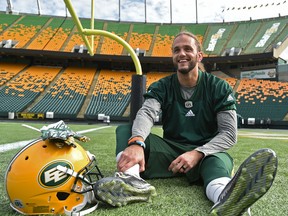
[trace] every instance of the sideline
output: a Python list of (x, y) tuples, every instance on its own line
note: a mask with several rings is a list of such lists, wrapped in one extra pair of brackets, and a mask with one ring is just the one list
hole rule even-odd
[(238, 130), (238, 136), (251, 138), (264, 139), (272, 139), (277, 140), (275, 139), (282, 140), (288, 140), (288, 134), (281, 133), (277, 133), (277, 131), (268, 130), (266, 131), (249, 131), (245, 130), (245, 131)]
[[(12, 150), (23, 147), (24, 146), (33, 141), (35, 139), (31, 139), (33, 140), (20, 141), (12, 143), (4, 144), (0, 145), (0, 153)], [(103, 127), (95, 128), (79, 131), (77, 131), (77, 133), (82, 134), (94, 131), (103, 129), (108, 128), (113, 126), (105, 126)]]

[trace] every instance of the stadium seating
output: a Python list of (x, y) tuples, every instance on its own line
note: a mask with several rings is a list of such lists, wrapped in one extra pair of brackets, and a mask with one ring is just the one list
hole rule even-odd
[[(119, 55), (121, 55), (123, 51), (123, 46), (114, 40), (106, 37), (104, 39), (103, 37), (103, 42), (101, 45), (101, 49), (100, 54)], [(115, 34), (120, 37), (124, 40), (126, 40), (129, 31), (130, 25), (131, 24), (119, 23), (115, 23), (111, 22), (107, 24), (107, 31)]]
[(267, 47), (275, 40), (277, 36), (281, 33), (286, 34), (286, 38), (287, 36), (287, 31), (284, 33), (283, 31), (286, 26), (286, 31), (287, 29), (287, 22), (288, 18), (284, 18), (279, 18), (277, 19), (258, 21), (261, 22), (261, 26), (257, 31), (257, 32), (243, 53), (248, 54), (255, 53), (253, 54), (266, 52)]
[(122, 116), (130, 100), (131, 94), (131, 78), (132, 80), (131, 72), (121, 71), (117, 71), (101, 70), (100, 74), (99, 74), (97, 83), (93, 91), (90, 102), (85, 113), (85, 117), (89, 119), (93, 119), (97, 118), (98, 114), (103, 114), (111, 116)]
[(47, 44), (45, 45), (44, 50), (60, 51), (61, 48), (66, 40), (70, 34), (74, 25), (73, 21), (69, 19), (65, 19), (57, 29), (54, 33), (53, 38), (54, 39), (49, 40)]
[[(60, 50), (63, 51), (68, 52), (72, 52), (74, 51), (74, 47), (77, 46), (84, 45), (84, 42), (81, 36), (78, 32), (76, 28), (74, 28), (74, 29), (71, 36), (67, 41), (66, 45)], [(86, 19), (81, 19), (81, 23), (84, 29), (90, 29), (91, 27), (91, 25), (90, 20)], [(94, 28), (100, 30), (105, 30), (103, 29), (104, 25), (104, 22), (100, 21), (95, 21), (94, 24)], [(96, 50), (98, 46), (100, 40), (100, 36), (99, 35), (95, 35), (97, 36), (94, 36), (94, 53), (96, 53)]]
[(21, 112), (38, 97), (51, 82), (57, 74), (59, 72), (59, 68), (49, 67), (35, 66), (31, 66), (22, 72), (16, 77), (8, 83), (3, 86), (0, 91), (0, 96), (2, 103), (0, 103), (0, 116), (7, 116), (8, 112)]
[(252, 21), (248, 22), (240, 22), (236, 24), (235, 33), (234, 31), (231, 37), (225, 47), (227, 49), (237, 48), (242, 50), (244, 51), (253, 38), (257, 33), (257, 32), (261, 26), (261, 23), (258, 21)]
[[(85, 68), (85, 77), (82, 68), (76, 68), (70, 67), (62, 71), (60, 67), (30, 66), (26, 63), (22, 64), (9, 64), (0, 63), (0, 100), (6, 102), (0, 105), (0, 116), (6, 116), (9, 111), (18, 112), (28, 111), (35, 112), (41, 112), (53, 111), (57, 117), (74, 118), (87, 107), (84, 115), (88, 118), (95, 118), (100, 112), (107, 115), (120, 117), (129, 112), (129, 106), (131, 94), (131, 76), (133, 72), (127, 71), (113, 71), (103, 70), (97, 73), (95, 68)], [(244, 55), (270, 52), (287, 38), (288, 24), (288, 16), (259, 20), (224, 23), (196, 24), (179, 24), (135, 23), (95, 20), (95, 29), (105, 30), (114, 33), (129, 43), (134, 50), (138, 48), (148, 57), (170, 57), (172, 42), (176, 34), (183, 30), (189, 31), (195, 34), (203, 45), (204, 56)], [(79, 34), (75, 25), (70, 17), (54, 17), (23, 14), (19, 15), (13, 15), (0, 13), (0, 43), (9, 40), (17, 41), (15, 48), (37, 50), (61, 52), (75, 52), (75, 46), (85, 45), (82, 38)], [(237, 98), (237, 110), (244, 118), (253, 117), (260, 119), (268, 117), (274, 120), (283, 120), (288, 113), (287, 102), (287, 83), (264, 80), (250, 80), (246, 79), (240, 80), (224, 75), (220, 70), (213, 73), (226, 81), (233, 87)], [(94, 37), (94, 50), (95, 54), (114, 55), (127, 55), (127, 51), (114, 40), (99, 35)], [(146, 88), (152, 83), (164, 76), (171, 74), (171, 72), (148, 72)], [(90, 28), (90, 19), (80, 18), (83, 28)], [(96, 85), (91, 95), (87, 95), (93, 79)], [(50, 73), (51, 77), (44, 73), (43, 68)], [(251, 66), (243, 65), (250, 70)], [(238, 49), (239, 53), (231, 51)]]
[(173, 74), (173, 72), (149, 72), (148, 74), (147, 72), (146, 79), (146, 89), (154, 82), (155, 82), (162, 78)]
[(239, 85), (236, 93), (238, 113), (245, 118), (266, 119), (268, 116), (270, 119), (282, 121), (287, 113), (288, 109), (288, 86), (287, 82), (279, 82), (266, 80), (246, 79), (242, 79)]
[[(200, 43), (203, 44), (204, 37), (208, 27), (208, 24), (185, 24), (183, 31), (184, 30), (185, 30), (189, 32), (191, 32), (195, 35), (196, 35)], [(204, 51), (204, 56), (206, 56), (206, 54)]]
[(156, 33), (156, 38), (154, 43), (153, 44), (152, 56), (171, 56), (172, 53), (171, 52), (172, 43), (175, 36), (176, 35), (181, 31), (181, 26), (179, 25), (173, 25), (173, 27), (171, 27), (171, 25), (166, 24), (168, 25), (163, 25), (159, 26), (159, 29), (157, 35)]
[[(99, 74), (97, 83), (93, 92), (90, 103), (85, 113), (85, 117), (89, 119), (96, 119), (98, 114), (103, 114), (115, 117), (122, 117), (128, 106), (130, 102), (131, 96), (131, 86), (132, 72), (122, 71), (117, 71), (101, 70), (100, 74)], [(171, 72), (149, 72), (146, 76), (146, 89), (152, 83), (156, 81), (165, 76), (172, 74)]]
[(203, 44), (203, 50), (206, 55), (211, 56), (221, 56), (222, 53), (226, 43), (231, 35), (232, 31), (235, 27), (236, 24), (232, 23), (227, 23), (225, 24), (210, 24), (207, 29), (206, 34), (205, 32), (206, 36), (204, 39)]
[[(38, 35), (27, 47), (27, 49), (34, 49), (43, 50), (48, 43), (53, 39), (54, 41), (54, 37), (57, 33), (57, 32), (63, 23), (63, 19), (61, 18), (51, 18), (49, 21), (49, 22), (42, 30)], [(56, 46), (54, 50), (58, 50), (56, 48)]]
[(149, 52), (153, 37), (155, 30), (155, 24), (135, 24), (137, 23), (133, 24), (133, 29), (129, 42), (130, 46), (135, 49), (139, 48), (139, 49), (144, 51), (147, 53)]
[(22, 48), (39, 32), (43, 25), (47, 22), (49, 18), (47, 17), (42, 17), (40, 16), (35, 19), (35, 16), (28, 16), (22, 15), (21, 19), (18, 20), (8, 27), (11, 27), (5, 31), (4, 32), (4, 33), (0, 35), (0, 41), (5, 40), (9, 40), (9, 39), (13, 40), (18, 41), (18, 42), (15, 47), (18, 48)]
[(79, 111), (84, 102), (86, 96), (93, 80), (96, 72), (96, 68), (87, 68), (69, 67), (61, 74), (57, 78), (56, 82), (51, 86), (43, 97), (36, 105), (31, 108), (30, 112), (36, 113), (40, 113), (53, 112), (55, 118), (76, 118)]
[(12, 16), (8, 14), (0, 14), (0, 32), (4, 32), (8, 27), (18, 19), (22, 17), (20, 15), (16, 15)]
[[(274, 46), (283, 42), (287, 36), (287, 25), (288, 17), (277, 17), (279, 18), (227, 23), (195, 24), (169, 24), (129, 23), (109, 21), (103, 21), (95, 20), (94, 28), (111, 32), (117, 35), (128, 42), (134, 49), (138, 48), (143, 51), (147, 56), (162, 57), (166, 57), (171, 55), (171, 46), (174, 36), (182, 30), (190, 31), (196, 35), (202, 43), (204, 54), (206, 56), (219, 56), (229, 54), (229, 50), (237, 49), (234, 55), (243, 54), (253, 54), (257, 53), (270, 52)], [(75, 46), (84, 45), (83, 40), (79, 34), (71, 18), (50, 17), (30, 15), (14, 15), (0, 14), (0, 41), (5, 40), (13, 40), (18, 41), (15, 48), (26, 48), (30, 49), (73, 52)], [(112, 39), (97, 35), (94, 40), (94, 53), (100, 54), (117, 55), (128, 55), (122, 46)], [(80, 20), (84, 28), (90, 29), (90, 19), (81, 18)]]
[(0, 62), (0, 87), (6, 83), (11, 79), (16, 76), (19, 72), (27, 66), (26, 64), (16, 63), (4, 63)]

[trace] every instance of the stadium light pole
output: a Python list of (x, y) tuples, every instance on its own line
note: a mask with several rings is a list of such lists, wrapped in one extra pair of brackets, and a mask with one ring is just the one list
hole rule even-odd
[[(94, 29), (94, 1), (91, 1), (91, 19), (90, 28), (93, 29)], [(91, 39), (91, 50), (94, 50), (94, 36), (92, 35), (90, 39)]]
[(145, 19), (145, 23), (147, 23), (147, 10), (146, 6), (147, 8), (146, 1), (146, 0), (144, 2), (144, 8), (145, 12), (144, 10), (145, 15), (144, 13)]
[(6, 9), (9, 14), (12, 14), (13, 12), (13, 8), (12, 1), (11, 0), (7, 0), (7, 8)]
[(37, 0), (38, 11), (38, 15), (41, 15), (42, 11), (41, 10), (41, 5), (39, 0)]
[(172, 0), (170, 0), (170, 21), (171, 25), (173, 21), (172, 12)]
[(120, 23), (121, 19), (121, 0), (119, 0), (119, 8), (118, 6), (119, 13), (118, 11), (119, 15), (119, 19), (118, 19)]
[(198, 24), (198, 4), (197, 0), (195, 0), (196, 14), (196, 24)]

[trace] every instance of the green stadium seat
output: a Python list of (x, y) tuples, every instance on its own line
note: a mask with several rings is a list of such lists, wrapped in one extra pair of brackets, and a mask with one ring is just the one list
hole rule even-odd
[(69, 67), (58, 77), (56, 81), (51, 87), (45, 94), (43, 98), (36, 104), (32, 107), (30, 111), (34, 113), (39, 113), (54, 112), (54, 118), (76, 118), (82, 106), (90, 88), (92, 82), (96, 73), (96, 68), (85, 68), (85, 73), (83, 72), (83, 68), (73, 67)]
[(3, 32), (9, 27), (18, 19), (22, 16), (18, 15), (15, 15), (11, 16), (10, 14), (0, 14), (0, 35), (2, 31)]
[(0, 103), (0, 113), (16, 112), (20, 112), (27, 108), (41, 93), (52, 81), (59, 71), (59, 68), (46, 67), (36, 66), (31, 66), (24, 71), (15, 78), (8, 83), (4, 85), (0, 92), (0, 98), (2, 103)]
[(172, 45), (173, 40), (176, 34), (177, 35), (181, 30), (182, 25), (178, 25), (172, 24), (174, 25), (169, 24), (166, 24), (159, 26), (159, 30), (156, 36), (156, 39), (153, 45), (152, 55), (150, 56), (158, 56), (167, 57), (172, 55), (171, 51)]
[(9, 40), (9, 39), (13, 40), (18, 41), (18, 42), (15, 47), (18, 48), (22, 48), (36, 35), (49, 19), (48, 17), (35, 16), (31, 15), (22, 16), (22, 17), (23, 18), (16, 23), (13, 23), (10, 28), (1, 35), (0, 36), (0, 41), (5, 40)]
[(230, 36), (231, 33), (236, 24), (233, 24), (228, 23), (224, 24), (210, 24), (207, 29), (206, 36), (204, 39), (203, 44), (203, 50), (206, 55), (211, 56), (219, 56), (223, 53), (223, 49)]
[(282, 121), (286, 115), (288, 111), (288, 86), (287, 82), (280, 82), (265, 80), (246, 79), (242, 79), (238, 87), (235, 95), (237, 99), (237, 109), (239, 114), (245, 118), (249, 118), (264, 119), (268, 118), (275, 120)]
[[(287, 17), (283, 17), (283, 18), (274, 19), (270, 20), (264, 20), (260, 21), (262, 22), (261, 28), (257, 30), (255, 35), (254, 37), (247, 47), (243, 52), (245, 54), (253, 54), (266, 52), (267, 47), (276, 39), (277, 35), (281, 33), (286, 26), (286, 30), (287, 28), (287, 23), (288, 19)], [(286, 32), (286, 37), (287, 35), (287, 30)]]
[[(120, 55), (122, 54), (123, 50), (123, 46), (116, 41), (107, 37), (104, 37), (102, 46), (101, 47), (100, 55), (101, 54)], [(126, 41), (127, 36), (129, 31), (130, 24), (114, 22), (108, 22), (107, 25), (107, 31), (112, 33), (115, 34), (120, 37), (124, 40)]]

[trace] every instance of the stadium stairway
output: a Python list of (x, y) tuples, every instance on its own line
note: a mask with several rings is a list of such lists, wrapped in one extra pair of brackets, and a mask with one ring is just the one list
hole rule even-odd
[[(132, 35), (134, 24), (130, 24), (130, 26), (127, 34), (126, 41), (127, 42), (129, 42), (132, 36)], [(123, 49), (122, 54), (123, 55), (127, 55), (128, 53), (126, 49)]]
[(23, 16), (17, 15), (9, 16), (6, 14), (0, 14), (0, 30), (1, 34), (3, 34), (7, 31), (9, 31), (9, 30), (13, 25), (17, 23), (22, 19), (23, 19)]
[(238, 26), (235, 22), (234, 24), (231, 31), (229, 33), (227, 37), (226, 41), (223, 46), (220, 52), (220, 55), (225, 52), (226, 48), (227, 50), (227, 43), (228, 45), (229, 41), (232, 41), (232, 37), (233, 38), (237, 28), (238, 28)]
[[(97, 47), (96, 48), (96, 54), (100, 54), (104, 40), (104, 37), (102, 36), (100, 36), (99, 42)], [(103, 25), (103, 30), (106, 31), (107, 31), (107, 23), (106, 21)]]
[(49, 111), (54, 113), (54, 118), (59, 118), (64, 119), (69, 118), (76, 118), (84, 102), (91, 84), (96, 73), (96, 69), (92, 68), (86, 69), (86, 73), (84, 75), (81, 67), (67, 67), (51, 87), (49, 91), (47, 91), (43, 98), (36, 104), (32, 107), (30, 111), (34, 113), (45, 113)]
[(92, 97), (93, 91), (97, 83), (100, 72), (100, 71), (98, 68), (96, 72), (93, 80), (85, 100), (77, 116), (77, 119), (84, 119), (84, 116), (88, 106), (90, 102)]
[(67, 41), (67, 39), (71, 33), (75, 25), (74, 24), (72, 20), (66, 18), (60, 22), (56, 28), (54, 28), (53, 37), (46, 43), (44, 48), (42, 49), (45, 50), (54, 51), (58, 51), (62, 48), (65, 41)]
[(54, 18), (50, 18), (42, 27), (29, 41), (25, 44), (23, 48), (26, 49), (30, 46), (30, 44), (34, 42), (36, 38), (38, 38), (42, 31), (49, 26), (49, 25), (53, 19)]
[(0, 91), (4, 86), (4, 85), (10, 82), (16, 78), (22, 72), (27, 68), (29, 67), (28, 65), (19, 63), (15, 64), (7, 63), (2, 63), (1, 61), (0, 66)]
[(46, 88), (33, 102), (34, 103), (32, 103), (22, 112), (30, 112), (31, 109), (42, 99), (56, 82), (61, 75), (65, 70), (65, 68), (62, 68), (59, 72), (54, 78), (52, 81)]
[[(26, 69), (19, 72), (16, 76), (6, 83), (0, 91), (1, 100), (5, 102), (0, 104), (0, 115), (3, 117), (7, 116), (8, 112), (22, 112), (40, 95), (53, 79), (59, 71), (58, 69), (48, 67), (36, 66), (28, 66), (24, 68)], [(41, 71), (40, 71), (39, 67), (41, 67)]]
[(156, 40), (158, 32), (159, 32), (159, 26), (156, 26), (155, 29), (155, 33), (154, 31), (153, 38), (152, 39), (150, 48), (146, 54), (146, 56), (152, 56), (153, 49), (155, 45)]
[[(77, 28), (77, 26), (74, 26), (71, 31), (67, 38), (64, 42), (61, 48), (60, 47), (60, 51), (63, 51), (64, 52), (66, 47), (71, 39), (73, 37), (74, 33), (78, 31)], [(69, 50), (72, 51), (72, 50), (73, 49)]]
[(14, 40), (19, 42), (14, 46), (17, 48), (23, 48), (39, 31), (42, 27), (49, 19), (48, 17), (41, 17), (40, 15), (36, 20), (34, 16), (24, 15), (23, 16), (11, 25), (10, 26), (5, 32), (1, 33), (0, 38), (0, 40), (5, 40), (9, 39)]

